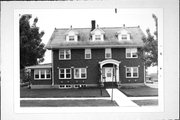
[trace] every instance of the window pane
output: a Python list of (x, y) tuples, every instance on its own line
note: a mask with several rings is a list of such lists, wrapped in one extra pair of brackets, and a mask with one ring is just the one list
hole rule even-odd
[(81, 78), (86, 78), (86, 74), (85, 73), (81, 73)]
[(132, 57), (137, 57), (137, 53), (132, 53)]
[(60, 59), (64, 59), (64, 50), (60, 50), (59, 53)]
[(91, 55), (90, 54), (86, 54), (86, 57), (84, 58), (91, 58)]
[(137, 77), (139, 75), (137, 73), (133, 73), (133, 77)]
[(66, 74), (70, 73), (70, 69), (66, 69)]
[(127, 53), (126, 56), (127, 57), (131, 57), (131, 53)]
[(45, 78), (45, 70), (41, 70), (41, 78)]
[(60, 74), (60, 78), (64, 78), (64, 74)]
[(39, 78), (39, 74), (38, 74), (34, 76), (36, 77), (34, 78)]
[(51, 78), (50, 74), (46, 74), (46, 78)]
[(133, 68), (133, 72), (137, 72), (138, 70), (138, 68)]
[(126, 68), (126, 72), (131, 72), (131, 68)]
[(71, 74), (66, 74), (66, 78), (71, 78)]
[(78, 78), (79, 78), (79, 69), (75, 69), (75, 77)]
[(64, 73), (64, 69), (60, 69), (60, 73)]
[(111, 54), (107, 53), (106, 54), (106, 58), (111, 58)]
[(81, 71), (81, 73), (86, 73), (86, 69), (84, 68), (82, 68)]
[(131, 77), (131, 73), (127, 73), (127, 77)]
[(66, 50), (66, 58), (70, 58), (70, 50)]

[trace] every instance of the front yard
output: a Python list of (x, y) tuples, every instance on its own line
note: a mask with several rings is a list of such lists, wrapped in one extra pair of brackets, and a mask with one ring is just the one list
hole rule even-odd
[(103, 88), (101, 92), (101, 89), (96, 88), (82, 89), (84, 90), (80, 89), (29, 89), (25, 87), (21, 87), (20, 90), (20, 97), (23, 98), (57, 98), (74, 97), (109, 97), (109, 96), (108, 92), (104, 89)]
[(119, 90), (125, 94), (126, 96), (131, 97), (147, 97), (154, 96), (158, 96), (158, 88), (152, 88), (148, 86), (140, 86), (136, 88), (130, 87), (131, 88), (125, 87), (123, 87), (119, 89)]

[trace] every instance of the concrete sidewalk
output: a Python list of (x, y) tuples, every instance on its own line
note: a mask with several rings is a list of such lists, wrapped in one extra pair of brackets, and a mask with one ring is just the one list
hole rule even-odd
[[(119, 106), (120, 107), (140, 107), (138, 105), (133, 102), (125, 95), (120, 91), (118, 89), (114, 88), (113, 91), (113, 101), (114, 99)], [(112, 95), (112, 89), (106, 89), (108, 92), (111, 97)]]

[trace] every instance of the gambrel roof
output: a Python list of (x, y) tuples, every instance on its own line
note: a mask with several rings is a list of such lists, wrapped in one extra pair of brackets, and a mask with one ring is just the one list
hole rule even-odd
[(122, 27), (101, 27), (100, 29), (104, 31), (105, 32), (104, 37), (104, 41), (92, 41), (91, 38), (91, 28), (74, 28), (72, 29), (78, 33), (78, 41), (74, 42), (67, 42), (65, 33), (69, 30), (69, 28), (57, 29), (55, 29), (49, 41), (46, 46), (47, 49), (51, 49), (68, 48), (97, 48), (112, 47), (141, 47), (143, 46), (143, 42), (142, 39), (145, 35), (144, 34), (139, 26), (135, 27), (126, 27), (125, 29), (127, 30), (130, 35), (130, 40), (118, 40), (117, 33), (125, 28)]

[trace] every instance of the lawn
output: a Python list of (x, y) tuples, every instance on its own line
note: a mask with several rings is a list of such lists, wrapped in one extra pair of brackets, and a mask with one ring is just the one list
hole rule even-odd
[(151, 99), (147, 100), (131, 100), (140, 106), (157, 106), (158, 104), (158, 99), (152, 99), (154, 100)]
[(115, 101), (107, 100), (98, 100), (94, 99), (96, 100), (21, 100), (20, 105), (22, 107), (91, 107), (89, 106), (93, 107), (93, 106), (97, 107), (100, 106), (98, 107), (113, 106), (118, 106), (118, 105)]
[(85, 89), (29, 89), (25, 87), (21, 87), (20, 90), (20, 97), (23, 98), (56, 98), (73, 97), (109, 97), (109, 96), (108, 92), (104, 89), (102, 89), (102, 93), (101, 95), (101, 90), (97, 88)]
[(143, 97), (154, 96), (158, 96), (158, 88), (153, 88), (146, 86), (140, 86), (135, 88), (128, 87), (130, 88), (126, 87), (123, 87), (119, 89), (119, 90), (125, 94), (126, 96), (131, 97)]

